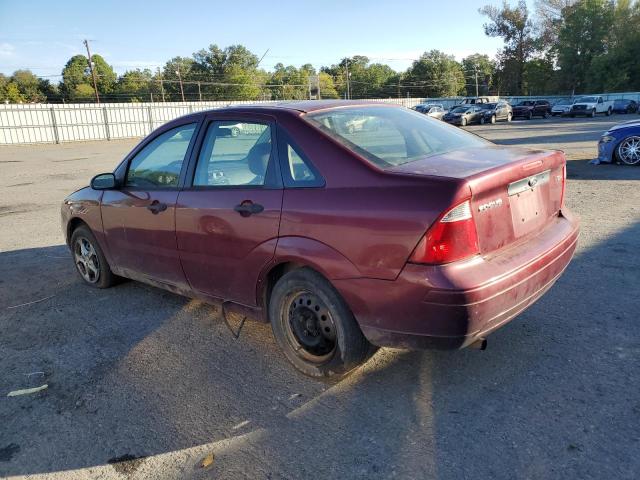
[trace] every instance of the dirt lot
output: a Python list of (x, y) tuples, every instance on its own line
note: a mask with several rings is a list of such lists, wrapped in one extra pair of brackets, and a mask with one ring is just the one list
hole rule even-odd
[[(59, 227), (59, 203), (67, 193), (85, 184), (93, 174), (110, 170), (136, 141), (0, 148), (0, 476), (42, 478), (265, 478), (612, 479), (636, 479), (640, 470), (640, 348), (637, 312), (640, 258), (637, 252), (640, 229), (640, 168), (586, 164), (595, 154), (595, 140), (608, 126), (628, 118), (535, 120), (468, 128), (503, 144), (565, 149), (570, 159), (567, 203), (582, 219), (582, 235), (577, 255), (563, 277), (544, 298), (509, 325), (490, 337), (488, 351), (420, 352), (382, 350), (362, 368), (338, 384), (321, 383), (298, 374), (278, 352), (268, 325), (247, 323), (239, 340), (234, 340), (214, 307), (133, 282), (100, 292), (83, 286), (75, 273)], [(9, 391), (46, 384), (48, 389), (28, 396), (6, 397)], [(202, 469), (201, 462), (212, 453), (214, 463)]]

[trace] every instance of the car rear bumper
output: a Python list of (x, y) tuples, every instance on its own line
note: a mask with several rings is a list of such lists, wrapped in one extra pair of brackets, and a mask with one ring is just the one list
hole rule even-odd
[(365, 336), (375, 345), (415, 349), (432, 348), (463, 348), (482, 338), (508, 322), (536, 301), (553, 285), (571, 260), (576, 247), (578, 235), (578, 222), (569, 211), (563, 209), (563, 213), (542, 231), (497, 254), (441, 266), (407, 264), (395, 281), (367, 279), (338, 280), (334, 283), (353, 311)]

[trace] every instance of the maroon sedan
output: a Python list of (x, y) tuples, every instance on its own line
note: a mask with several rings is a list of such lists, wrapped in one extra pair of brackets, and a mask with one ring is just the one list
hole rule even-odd
[(121, 277), (131, 278), (209, 302), (223, 303), (223, 309), (271, 322), (275, 338), (289, 360), (302, 372), (315, 376), (341, 375), (365, 361), (378, 346), (413, 348), (456, 348), (485, 345), (485, 337), (538, 300), (560, 276), (575, 251), (579, 224), (563, 204), (565, 185), (565, 158), (561, 152), (500, 147), (471, 134), (405, 108), (373, 103), (315, 101), (264, 106), (242, 106), (188, 115), (168, 123), (145, 138), (112, 172), (95, 176), (90, 186), (71, 194), (62, 205), (62, 225), (79, 274), (87, 284), (103, 289)]

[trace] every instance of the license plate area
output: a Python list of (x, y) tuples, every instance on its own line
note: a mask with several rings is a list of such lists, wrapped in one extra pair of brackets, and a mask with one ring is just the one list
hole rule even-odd
[(512, 223), (516, 239), (537, 229), (545, 224), (548, 216), (547, 208), (548, 204), (550, 171), (548, 170), (525, 178), (512, 183), (508, 187), (509, 200), (512, 217)]

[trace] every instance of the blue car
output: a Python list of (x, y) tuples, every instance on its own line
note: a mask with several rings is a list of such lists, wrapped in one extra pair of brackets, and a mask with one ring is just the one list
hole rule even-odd
[(598, 161), (601, 162), (609, 163), (618, 161), (628, 165), (635, 165), (640, 164), (640, 120), (631, 121), (619, 124), (611, 128), (603, 134), (598, 143)]

